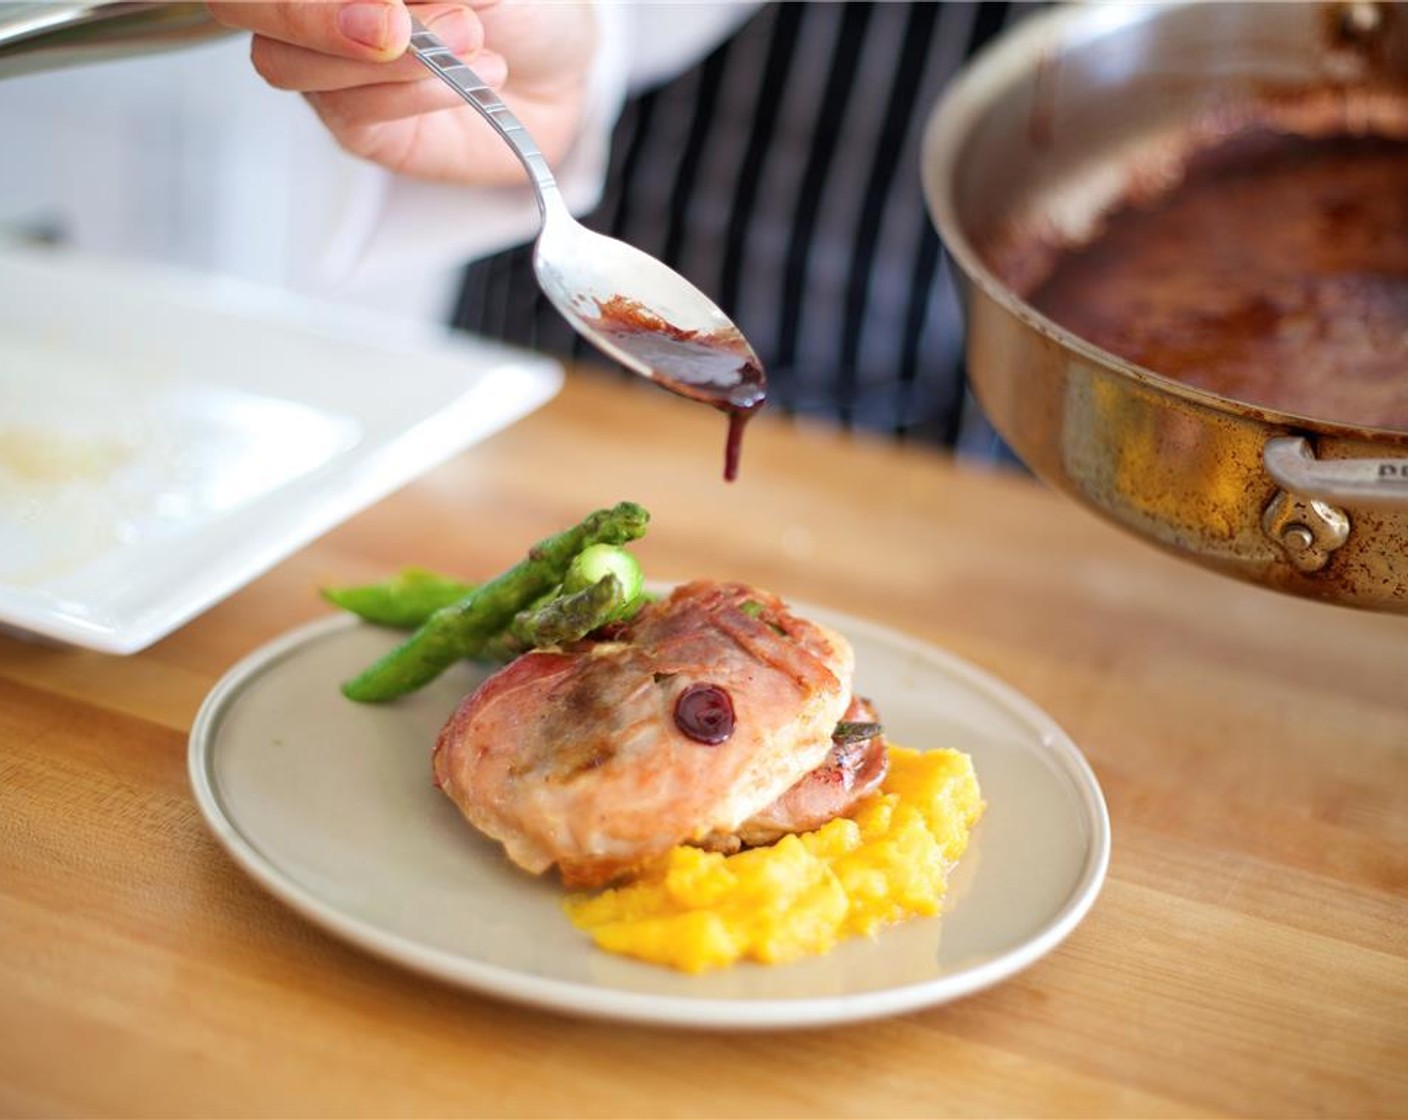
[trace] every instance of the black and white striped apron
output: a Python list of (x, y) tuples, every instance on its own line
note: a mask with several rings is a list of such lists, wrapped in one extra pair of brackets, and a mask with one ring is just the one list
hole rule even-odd
[[(1003, 450), (963, 386), (960, 311), (922, 195), (919, 153), (925, 119), (945, 84), (968, 56), (1012, 20), (1025, 6), (1001, 3), (793, 3), (767, 5), (695, 68), (628, 101), (614, 133), (605, 195), (586, 223), (658, 256), (702, 288), (736, 321), (764, 360), (771, 407), (992, 457)], [(466, 272), (454, 320), (457, 327), (554, 354), (586, 357), (586, 348), (537, 291), (528, 245), (475, 262)]]

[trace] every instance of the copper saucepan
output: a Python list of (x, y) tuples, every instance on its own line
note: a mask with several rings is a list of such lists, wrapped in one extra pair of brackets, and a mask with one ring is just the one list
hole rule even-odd
[(1004, 231), (1023, 227), (1079, 242), (1134, 183), (1167, 174), (1186, 153), (1197, 122), (1233, 116), (1249, 105), (1291, 104), (1306, 91), (1397, 97), (1408, 108), (1408, 4), (1188, 3), (1082, 5), (1033, 16), (994, 43), (957, 77), (929, 119), (924, 152), (925, 189), (931, 213), (954, 265), (964, 299), (970, 379), (994, 426), (1039, 477), (1151, 541), (1227, 574), (1292, 594), (1378, 610), (1408, 612), (1408, 431), (1343, 424), (1242, 402), (1165, 377), (1100, 349), (1041, 315), (1002, 277), (986, 249)]

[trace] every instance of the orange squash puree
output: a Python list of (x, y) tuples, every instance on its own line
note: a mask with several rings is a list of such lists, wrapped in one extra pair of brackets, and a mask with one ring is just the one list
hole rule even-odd
[(844, 938), (873, 935), (882, 927), (911, 917), (939, 912), (952, 868), (963, 853), (984, 806), (970, 757), (956, 750), (919, 751), (891, 745), (889, 773), (880, 790), (862, 802), (849, 818), (837, 818), (812, 833), (787, 836), (772, 845), (727, 856), (688, 846), (676, 847), (653, 869), (636, 882), (593, 895), (574, 895), (565, 904), (569, 918), (603, 949), (697, 974), (747, 959), (774, 965), (829, 951)]

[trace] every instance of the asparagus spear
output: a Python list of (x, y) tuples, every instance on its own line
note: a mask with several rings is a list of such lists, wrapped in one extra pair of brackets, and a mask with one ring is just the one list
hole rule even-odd
[(619, 545), (643, 536), (649, 517), (646, 509), (626, 501), (606, 510), (598, 510), (572, 528), (537, 543), (521, 563), (471, 591), (464, 599), (436, 611), (408, 639), (343, 686), (345, 696), (364, 703), (390, 700), (424, 686), (457, 660), (479, 655), (487, 643), (506, 628), (518, 612), (561, 584), (574, 557), (586, 547), (600, 543)]
[(597, 582), (580, 591), (560, 596), (540, 607), (521, 614), (515, 618), (511, 631), (529, 648), (558, 645), (579, 639), (609, 621), (625, 604), (621, 581), (613, 574), (608, 573)]
[(474, 585), (419, 567), (408, 567), (389, 579), (368, 585), (322, 589), (322, 595), (328, 601), (374, 624), (403, 629), (413, 629), (423, 623), (437, 610), (460, 601), (474, 589)]

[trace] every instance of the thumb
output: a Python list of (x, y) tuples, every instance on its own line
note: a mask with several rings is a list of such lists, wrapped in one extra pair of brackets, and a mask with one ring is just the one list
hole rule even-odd
[(399, 57), (407, 49), (411, 27), (410, 16), (401, 0), (282, 0), (276, 2), (237, 2), (233, 0), (207, 0), (207, 8), (214, 19), (222, 25), (333, 56), (372, 61), (385, 61)]

